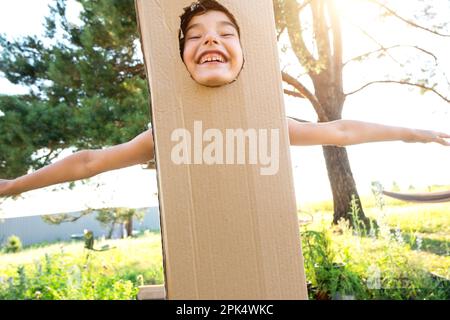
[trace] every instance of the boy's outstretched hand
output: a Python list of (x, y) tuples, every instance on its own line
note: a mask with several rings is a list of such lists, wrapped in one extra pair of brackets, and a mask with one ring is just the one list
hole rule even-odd
[(450, 134), (439, 132), (427, 130), (414, 129), (413, 134), (410, 138), (404, 140), (405, 142), (410, 143), (416, 142), (427, 143), (433, 142), (438, 143), (445, 146), (450, 146), (450, 141), (445, 140), (450, 138)]

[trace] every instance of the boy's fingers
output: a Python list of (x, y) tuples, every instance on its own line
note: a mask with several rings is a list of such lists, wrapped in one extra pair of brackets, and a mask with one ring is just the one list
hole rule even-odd
[(450, 142), (442, 138), (437, 138), (437, 141), (436, 142), (445, 146), (450, 146)]
[(441, 138), (450, 138), (450, 134), (448, 133), (440, 132), (436, 132), (436, 135), (440, 137)]

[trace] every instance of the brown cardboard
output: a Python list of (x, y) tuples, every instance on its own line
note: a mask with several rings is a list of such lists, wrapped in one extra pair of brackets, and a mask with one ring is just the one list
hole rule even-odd
[[(290, 157), (287, 123), (285, 115), (272, 4), (271, 0), (225, 0), (219, 1), (234, 14), (241, 28), (241, 40), (246, 61), (244, 69), (236, 82), (219, 88), (210, 88), (199, 85), (191, 79), (179, 55), (178, 39), (179, 17), (183, 8), (191, 4), (192, 0), (136, 0), (136, 4), (142, 47), (151, 88), (153, 125), (159, 190), (166, 291), (168, 299), (306, 299), (307, 295), (300, 241)], [(276, 175), (261, 175), (261, 165), (249, 164), (206, 164), (176, 165), (171, 158), (172, 149), (176, 143), (171, 140), (171, 133), (180, 127), (194, 133), (194, 122), (202, 120), (203, 131), (214, 127), (225, 133), (227, 129), (279, 129), (279, 169)]]
[(165, 300), (166, 295), (165, 293), (165, 289), (164, 285), (149, 285), (147, 286), (143, 286), (139, 287), (139, 290), (137, 296), (137, 300)]

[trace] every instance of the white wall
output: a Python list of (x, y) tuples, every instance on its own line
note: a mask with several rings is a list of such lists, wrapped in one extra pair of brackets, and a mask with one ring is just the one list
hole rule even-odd
[[(14, 235), (18, 236), (21, 240), (23, 245), (29, 245), (44, 242), (70, 241), (73, 234), (83, 234), (85, 228), (94, 232), (95, 237), (107, 236), (108, 228), (104, 228), (95, 218), (95, 214), (91, 214), (83, 217), (75, 222), (64, 223), (59, 225), (51, 225), (44, 222), (40, 216), (21, 217), (0, 219), (0, 243), (3, 243), (9, 236)], [(159, 207), (146, 208), (146, 213), (142, 222), (135, 219), (133, 222), (133, 229), (141, 231), (146, 230), (160, 230), (159, 211)], [(121, 233), (120, 225), (115, 228), (113, 237), (120, 237)], [(75, 212), (70, 215), (77, 216), (81, 212)]]

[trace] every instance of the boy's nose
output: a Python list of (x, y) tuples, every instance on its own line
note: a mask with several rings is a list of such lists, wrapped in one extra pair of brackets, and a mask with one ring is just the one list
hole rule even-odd
[(210, 43), (218, 44), (218, 41), (216, 35), (212, 34), (208, 34), (205, 38), (205, 40), (204, 44), (212, 44)]

